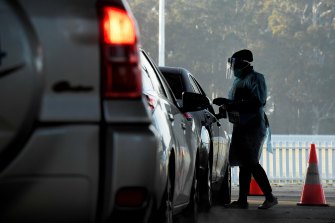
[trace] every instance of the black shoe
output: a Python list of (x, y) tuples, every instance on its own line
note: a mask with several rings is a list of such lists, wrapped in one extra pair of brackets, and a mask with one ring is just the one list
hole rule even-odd
[(258, 207), (258, 209), (268, 209), (272, 207), (273, 207), (273, 206), (278, 204), (278, 200), (277, 197), (273, 197), (273, 198), (272, 200), (268, 200), (266, 199), (263, 204)]
[(248, 202), (234, 201), (233, 202), (227, 205), (225, 205), (226, 208), (241, 209), (247, 209), (248, 207)]

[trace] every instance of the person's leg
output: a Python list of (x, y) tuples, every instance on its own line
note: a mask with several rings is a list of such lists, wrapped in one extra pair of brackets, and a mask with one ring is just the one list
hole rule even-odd
[(264, 170), (260, 164), (258, 164), (253, 166), (252, 165), (251, 171), (253, 176), (257, 183), (260, 187), (264, 194), (266, 199), (265, 200), (263, 204), (258, 207), (260, 209), (267, 209), (279, 203), (278, 202), (277, 198), (272, 194), (272, 189), (267, 176)]
[(248, 205), (247, 198), (250, 186), (251, 174), (250, 169), (246, 167), (241, 167), (240, 165), (239, 180), (239, 196), (237, 201), (234, 201), (225, 207), (234, 208), (244, 209), (248, 208)]
[(272, 198), (272, 189), (265, 171), (264, 170), (260, 164), (259, 163), (257, 164), (252, 166), (251, 168), (251, 172), (255, 180), (263, 192), (266, 198)]
[(245, 166), (240, 166), (239, 169), (239, 201), (247, 203), (247, 198), (249, 191), (250, 187), (251, 175), (251, 171), (249, 167)]

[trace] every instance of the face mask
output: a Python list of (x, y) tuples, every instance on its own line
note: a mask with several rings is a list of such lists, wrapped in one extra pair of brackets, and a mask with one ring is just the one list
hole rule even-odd
[(243, 69), (237, 69), (239, 70), (234, 70), (233, 72), (235, 77), (241, 78), (243, 75)]

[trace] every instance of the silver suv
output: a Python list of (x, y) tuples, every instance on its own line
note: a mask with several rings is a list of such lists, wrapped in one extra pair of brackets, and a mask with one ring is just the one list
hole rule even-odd
[[(158, 75), (157, 70), (146, 56), (138, 48), (139, 39), (136, 22), (124, 0), (59, 0), (55, 1), (35, 0), (0, 0), (0, 218), (0, 222), (68, 223), (119, 222), (145, 222), (150, 219), (154, 222), (172, 222), (172, 213), (178, 213), (181, 206), (191, 209), (190, 213), (196, 214), (197, 185), (196, 174), (196, 154), (195, 141), (192, 137), (193, 123), (186, 118), (187, 109), (182, 110), (176, 105), (166, 103), (173, 102), (171, 95), (165, 99), (158, 99), (163, 103), (162, 107), (171, 108), (165, 116), (158, 116), (155, 123), (152, 107), (153, 105), (143, 85), (144, 67), (156, 70), (151, 75)], [(195, 103), (203, 100), (195, 95), (188, 95), (192, 109), (203, 109)], [(166, 131), (158, 123), (165, 123), (170, 132)]]
[[(0, 0), (0, 205), (0, 222), (72, 222), (103, 222), (114, 219), (116, 206), (136, 207), (138, 211), (149, 203), (147, 194), (152, 190), (152, 170), (156, 168), (155, 158), (152, 153), (158, 146), (158, 136), (152, 126), (150, 113), (142, 93), (141, 71), (138, 44), (139, 39), (135, 21), (124, 1), (67, 0), (48, 1), (42, 0)], [(140, 217), (145, 216), (144, 212), (139, 211), (134, 214)]]

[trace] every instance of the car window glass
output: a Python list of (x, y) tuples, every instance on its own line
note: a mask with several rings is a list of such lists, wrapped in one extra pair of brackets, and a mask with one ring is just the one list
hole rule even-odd
[(195, 93), (201, 94), (201, 92), (198, 87), (196, 83), (194, 82), (193, 77), (192, 79), (189, 75), (188, 79), (189, 77), (190, 82)]
[[(198, 88), (200, 92), (200, 94), (204, 95), (205, 97), (206, 95), (206, 94), (199, 83), (197, 81), (193, 76), (190, 76), (191, 78), (194, 82), (193, 82)], [(213, 114), (215, 114), (214, 110), (212, 106), (210, 106), (206, 109), (208, 110)]]
[(172, 74), (167, 73), (164, 75), (168, 83), (174, 94), (177, 99), (182, 99), (183, 86), (182, 83), (180, 76)]
[(206, 95), (206, 94), (199, 83), (197, 81), (192, 75), (191, 78), (194, 82), (194, 85), (195, 83), (198, 88), (200, 92), (200, 94)]

